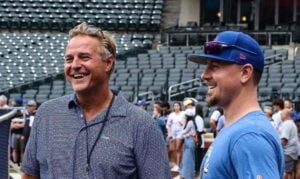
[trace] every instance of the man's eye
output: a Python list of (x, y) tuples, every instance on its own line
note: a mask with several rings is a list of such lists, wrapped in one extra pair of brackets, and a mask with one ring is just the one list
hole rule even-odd
[(218, 67), (218, 65), (212, 64), (210, 68), (213, 69), (217, 69)]
[(72, 58), (65, 58), (65, 62), (67, 63), (71, 63), (72, 62)]
[(81, 59), (83, 59), (85, 61), (90, 59), (90, 57), (88, 56), (82, 56)]

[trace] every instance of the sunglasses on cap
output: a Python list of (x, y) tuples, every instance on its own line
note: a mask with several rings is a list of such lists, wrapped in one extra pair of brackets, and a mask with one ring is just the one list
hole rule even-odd
[(211, 41), (210, 42), (206, 42), (204, 45), (204, 53), (207, 54), (216, 54), (221, 53), (224, 48), (235, 48), (251, 54), (253, 55), (257, 55), (257, 53), (251, 51), (235, 45), (227, 44), (219, 42)]

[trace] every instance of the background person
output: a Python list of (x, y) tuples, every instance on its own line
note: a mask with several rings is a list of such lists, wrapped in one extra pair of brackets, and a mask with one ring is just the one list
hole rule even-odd
[[(11, 131), (11, 140), (12, 154), (12, 158), (13, 162), (18, 164), (19, 165), (22, 161), (23, 157), (23, 153), (24, 145), (22, 138), (23, 129), (25, 124), (24, 113), (23, 115), (24, 111), (22, 109), (18, 109), (16, 114), (12, 120), (11, 121), (11, 127), (10, 125)], [(12, 100), (12, 107), (22, 107), (23, 105), (23, 98), (19, 97), (17, 97)]]
[(205, 148), (204, 135), (205, 131), (204, 127), (203, 112), (203, 107), (199, 104), (197, 104), (195, 108), (195, 113), (196, 111), (195, 118), (195, 122), (197, 126), (197, 131), (200, 135), (201, 137), (201, 141), (197, 146), (196, 144), (195, 151), (195, 168), (196, 174), (199, 174), (200, 166), (205, 153), (204, 148)]
[(297, 143), (298, 145), (297, 144), (298, 148), (298, 158), (296, 163), (295, 172), (295, 177), (296, 179), (300, 178), (300, 117), (298, 114), (298, 117), (297, 117), (295, 122), (297, 127), (297, 132), (298, 138)]
[(9, 106), (7, 104), (7, 97), (4, 95), (0, 95), (0, 108), (8, 108)]
[(168, 116), (167, 125), (168, 136), (169, 144), (169, 152), (170, 160), (171, 162), (175, 162), (175, 164), (171, 169), (171, 171), (176, 172), (178, 172), (182, 154), (182, 150), (183, 140), (179, 135), (180, 133), (183, 129), (184, 123), (183, 124), (184, 118), (184, 113), (181, 109), (181, 104), (178, 102), (174, 102), (173, 105), (173, 112)]
[(223, 109), (218, 107), (219, 108), (216, 108), (213, 112), (210, 117), (210, 123), (211, 129), (214, 134), (214, 137), (216, 137), (217, 133), (217, 127), (219, 119), (223, 114)]
[(274, 99), (272, 103), (273, 111), (272, 120), (273, 118), (275, 129), (276, 129), (278, 134), (280, 135), (281, 127), (282, 120), (281, 117), (281, 113), (284, 108), (284, 101), (281, 99)]
[(146, 110), (146, 101), (144, 100), (138, 100), (136, 104), (135, 105), (139, 108), (143, 110)]
[(195, 147), (196, 149), (195, 143), (193, 138), (196, 134), (195, 112), (195, 111), (196, 110), (189, 108), (185, 110), (185, 114), (186, 122), (184, 126), (184, 129), (179, 133), (180, 137), (184, 139), (184, 143), (182, 159), (180, 166), (180, 175), (177, 176), (176, 179), (182, 178), (187, 179), (192, 179), (194, 178), (195, 158)]
[(285, 157), (285, 170), (284, 179), (292, 179), (292, 178), (296, 163), (298, 159), (298, 132), (297, 127), (293, 120), (291, 117), (292, 113), (290, 109), (283, 109), (281, 113), (281, 117), (282, 121), (280, 139), (281, 137), (281, 144), (282, 144)]
[(160, 106), (156, 106), (153, 108), (153, 112), (152, 117), (156, 122), (163, 135), (165, 140), (166, 140), (167, 136), (167, 132), (166, 123), (167, 122), (164, 117), (161, 116), (161, 110)]
[(37, 109), (37, 105), (35, 101), (33, 100), (29, 100), (27, 103), (25, 114), (25, 122), (22, 135), (22, 139), (24, 144), (23, 153), (25, 149), (25, 148), (29, 138), (31, 130), (35, 117), (36, 109)]
[(291, 116), (294, 121), (296, 120), (297, 116), (297, 111), (295, 111), (294, 106), (294, 104), (292, 100), (290, 99), (285, 99), (284, 102), (284, 109), (287, 109), (291, 111)]

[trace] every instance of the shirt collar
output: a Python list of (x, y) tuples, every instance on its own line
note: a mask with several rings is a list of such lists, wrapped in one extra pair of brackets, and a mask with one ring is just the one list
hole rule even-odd
[[(115, 99), (112, 105), (111, 110), (111, 114), (110, 116), (114, 117), (123, 116), (127, 116), (127, 108), (126, 106), (130, 105), (129, 104), (127, 100), (126, 100), (122, 94), (115, 91), (112, 91), (115, 96)], [(68, 105), (68, 109), (73, 108), (77, 106), (80, 106), (77, 100), (75, 93), (69, 95), (67, 103)]]

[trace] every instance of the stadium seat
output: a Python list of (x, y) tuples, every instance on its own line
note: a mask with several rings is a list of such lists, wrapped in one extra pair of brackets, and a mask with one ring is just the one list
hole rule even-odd
[(259, 101), (266, 101), (271, 100), (272, 96), (272, 88), (270, 87), (260, 87), (259, 90), (259, 94), (258, 92), (259, 96)]

